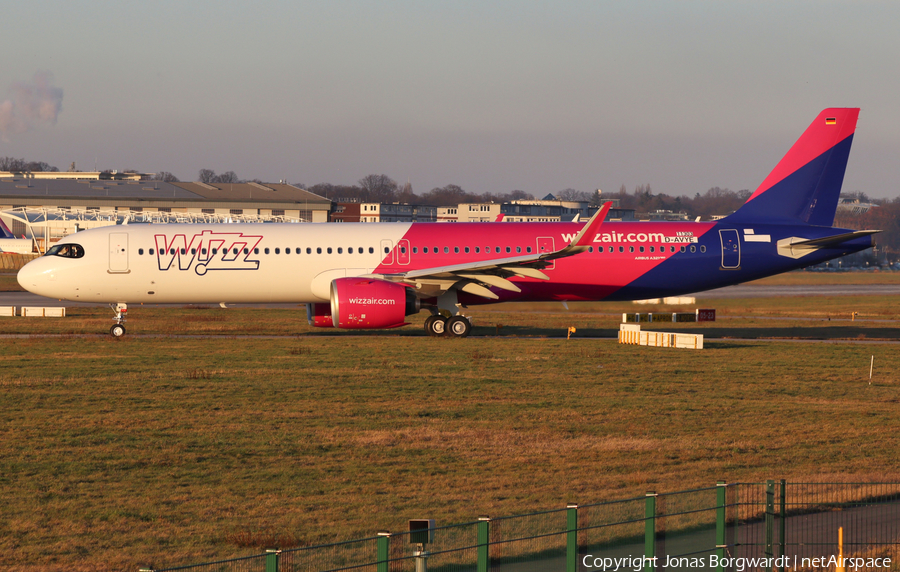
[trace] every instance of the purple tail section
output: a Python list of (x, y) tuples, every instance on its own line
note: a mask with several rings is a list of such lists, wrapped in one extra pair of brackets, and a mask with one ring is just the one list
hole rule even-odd
[(830, 108), (822, 111), (764, 181), (743, 206), (727, 219), (733, 222), (781, 222), (791, 224), (802, 223), (819, 226), (832, 226), (859, 112), (859, 108)]
[(0, 218), (0, 238), (17, 238), (10, 230), (4, 222)]

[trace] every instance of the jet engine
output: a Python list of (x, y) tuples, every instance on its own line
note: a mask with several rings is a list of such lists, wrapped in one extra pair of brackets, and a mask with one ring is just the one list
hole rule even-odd
[(375, 279), (346, 277), (334, 280), (331, 284), (331, 322), (336, 327), (350, 329), (381, 329), (399, 327), (405, 325), (405, 316), (418, 313), (420, 309), (420, 303), (413, 290), (403, 285), (382, 280)]

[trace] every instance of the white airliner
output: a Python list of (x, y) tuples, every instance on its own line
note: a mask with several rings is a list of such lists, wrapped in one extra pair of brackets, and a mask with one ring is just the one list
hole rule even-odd
[(871, 247), (873, 232), (832, 228), (834, 216), (859, 110), (830, 108), (820, 114), (746, 203), (732, 215), (715, 222), (604, 222), (610, 202), (587, 222), (532, 223), (224, 224), (135, 224), (91, 229), (65, 238), (18, 272), (19, 284), (33, 293), (60, 299), (115, 304), (116, 315), (111, 334), (122, 336), (128, 303), (306, 303), (309, 322), (314, 326), (359, 329), (391, 328), (406, 325), (406, 317), (423, 309), (431, 313), (424, 326), (430, 335), (468, 336), (472, 324), (461, 312), (468, 305), (510, 301), (629, 300), (673, 296), (734, 284), (810, 265)]

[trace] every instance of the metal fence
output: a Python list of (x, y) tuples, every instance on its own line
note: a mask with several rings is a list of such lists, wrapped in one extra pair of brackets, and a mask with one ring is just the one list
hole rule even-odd
[(619, 570), (694, 570), (701, 567), (721, 571), (772, 571), (834, 569), (843, 556), (845, 570), (896, 570), (900, 544), (900, 483), (788, 483), (783, 480), (760, 483), (718, 483), (713, 487), (666, 493), (649, 492), (642, 497), (585, 505), (572, 504), (563, 509), (499, 518), (482, 518), (475, 522), (396, 533), (381, 532), (376, 537), (316, 546), (269, 551), (255, 556), (188, 566), (141, 571), (248, 572), (331, 572), (342, 571), (391, 572), (521, 572)]

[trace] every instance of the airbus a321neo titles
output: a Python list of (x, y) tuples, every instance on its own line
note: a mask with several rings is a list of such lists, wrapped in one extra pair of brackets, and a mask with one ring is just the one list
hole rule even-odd
[(832, 108), (823, 110), (748, 200), (735, 213), (715, 222), (604, 222), (611, 203), (606, 203), (586, 224), (573, 222), (529, 223), (231, 224), (133, 224), (91, 229), (66, 237), (20, 271), (17, 280), (28, 291), (48, 297), (76, 301), (109, 303), (117, 311), (111, 335), (122, 336), (128, 303), (305, 303), (311, 326), (356, 329), (384, 329), (407, 325), (407, 316), (428, 310), (425, 328), (431, 336), (466, 337), (472, 324), (461, 310), (471, 305), (516, 301), (619, 301), (673, 296), (727, 286), (812, 265), (871, 247), (873, 232), (832, 227), (859, 112), (858, 108)]

